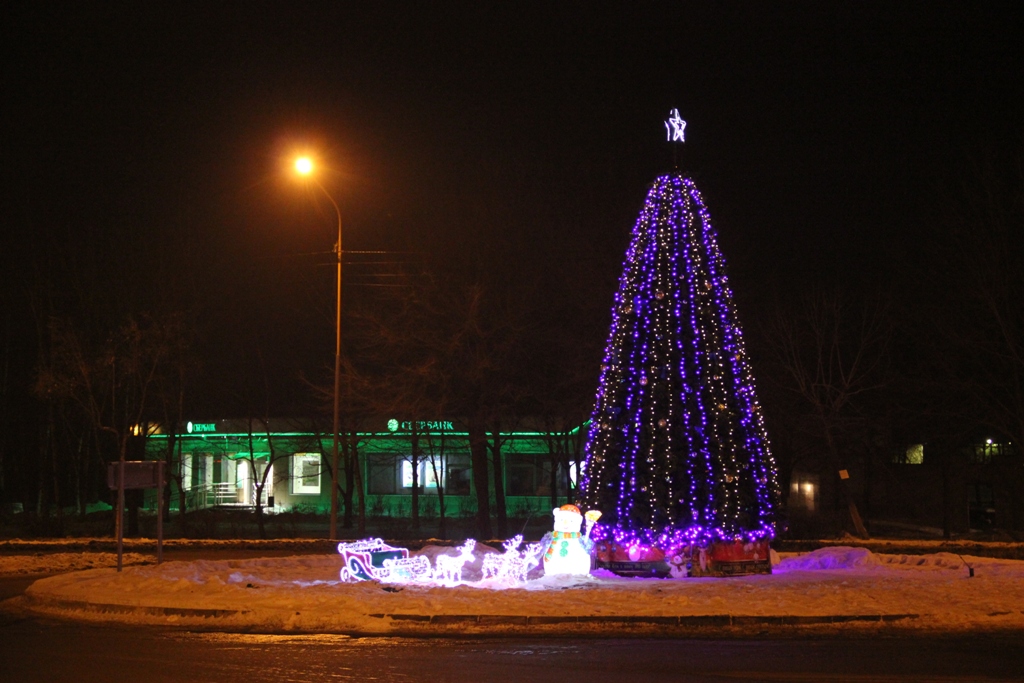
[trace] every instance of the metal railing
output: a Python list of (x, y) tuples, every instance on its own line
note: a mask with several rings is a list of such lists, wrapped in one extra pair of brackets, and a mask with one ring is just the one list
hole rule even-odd
[(246, 506), (238, 501), (237, 489), (233, 483), (214, 483), (185, 490), (187, 509), (194, 510), (225, 506), (240, 507)]

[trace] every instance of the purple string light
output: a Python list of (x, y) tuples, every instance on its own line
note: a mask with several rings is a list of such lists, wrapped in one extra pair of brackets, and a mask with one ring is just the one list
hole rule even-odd
[(592, 535), (598, 540), (613, 539), (623, 545), (655, 547), (668, 550), (695, 543), (772, 538), (779, 491), (777, 476), (722, 256), (710, 216), (693, 181), (677, 174), (658, 178), (652, 186), (635, 225), (612, 309), (612, 323), (600, 376), (597, 398), (585, 448), (586, 460), (582, 483), (584, 505), (607, 513)]

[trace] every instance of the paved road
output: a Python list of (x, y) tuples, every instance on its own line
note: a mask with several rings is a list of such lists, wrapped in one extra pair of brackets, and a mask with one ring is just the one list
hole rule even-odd
[(0, 620), (0, 680), (11, 683), (36, 682), (114, 683), (118, 682), (215, 681), (227, 683), (341, 681), (451, 682), (516, 681), (567, 683), (639, 682), (716, 683), (734, 681), (861, 683), (908, 681), (922, 683), (1024, 681), (1024, 637), (917, 638), (908, 639), (663, 640), (407, 639), (232, 634), (104, 627), (9, 617)]
[[(717, 683), (733, 681), (860, 683), (908, 681), (922, 683), (1024, 681), (1024, 634), (959, 637), (754, 639), (738, 640), (662, 639), (543, 640), (538, 638), (492, 639), (407, 639), (205, 633), (143, 628), (105, 627), (33, 618), (0, 609), (0, 680), (4, 683), (70, 681), (77, 683), (212, 681), (228, 683), (342, 681), (429, 681), (433, 683), (503, 681), (570, 683), (636, 682)], [(0, 598), (19, 595), (31, 579), (0, 579)]]
[(23, 594), (29, 585), (37, 579), (42, 577), (38, 576), (30, 577), (6, 577), (0, 578), (0, 601)]

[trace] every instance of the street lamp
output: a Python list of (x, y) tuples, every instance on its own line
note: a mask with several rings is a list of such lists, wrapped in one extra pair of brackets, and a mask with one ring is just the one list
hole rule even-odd
[(337, 530), (339, 472), (339, 417), (341, 350), (342, 260), (342, 222), (341, 213), (337, 203), (332, 196), (313, 175), (314, 165), (310, 158), (304, 156), (296, 159), (294, 164), (295, 172), (301, 176), (309, 178), (326, 196), (336, 211), (338, 233), (335, 247), (336, 259), (336, 334), (333, 403), (333, 438), (331, 466), (332, 470), (331, 505), (330, 509), (329, 530), (330, 539), (334, 540), (338, 539)]

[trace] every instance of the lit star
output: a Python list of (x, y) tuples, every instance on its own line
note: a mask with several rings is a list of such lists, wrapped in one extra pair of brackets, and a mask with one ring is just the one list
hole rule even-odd
[(671, 117), (665, 123), (667, 138), (668, 141), (677, 142), (685, 142), (685, 130), (686, 122), (681, 118), (677, 109), (671, 110)]

